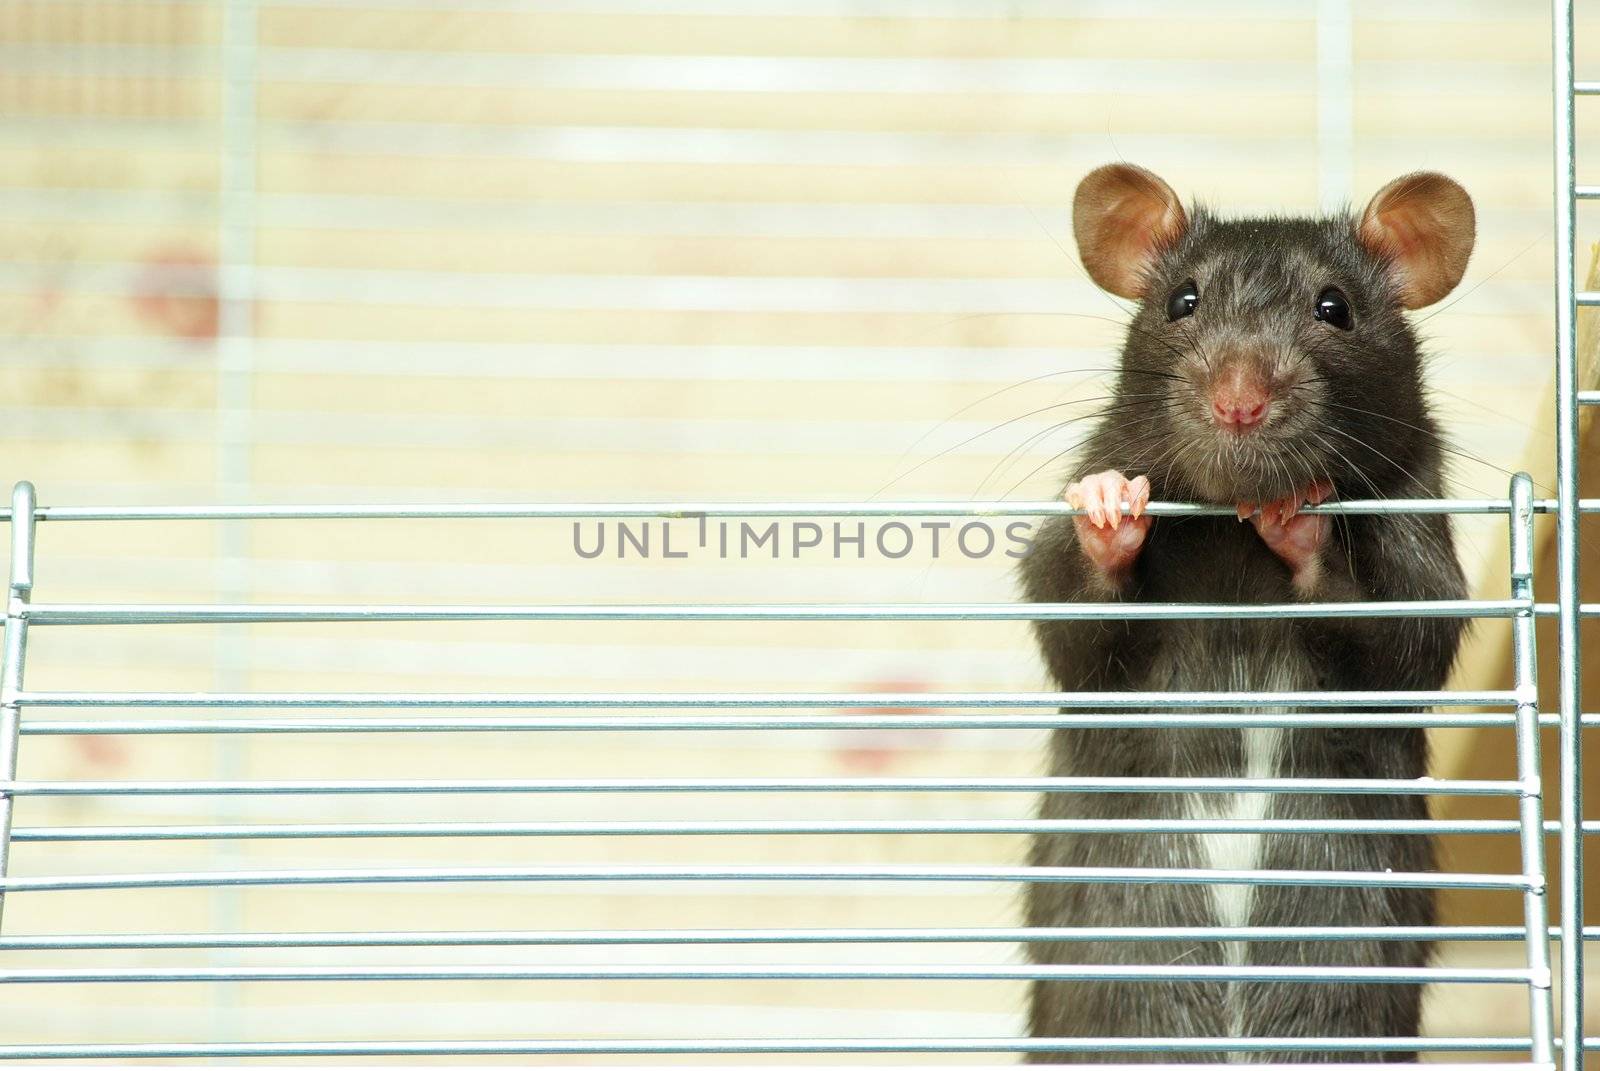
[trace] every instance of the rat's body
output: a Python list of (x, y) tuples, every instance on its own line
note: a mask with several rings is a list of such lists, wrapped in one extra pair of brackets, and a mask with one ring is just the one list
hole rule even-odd
[[(1079, 191), (1078, 238), (1092, 275), (1114, 292), (1144, 299), (1132, 322), (1113, 404), (1089, 440), (1066, 497), (1089, 514), (1046, 524), (1022, 568), (1027, 597), (1040, 602), (1280, 603), (1464, 598), (1465, 587), (1444, 515), (1295, 515), (1302, 499), (1441, 497), (1440, 437), (1423, 400), (1416, 340), (1399, 309), (1435, 301), (1458, 280), (1471, 244), (1470, 201), (1459, 266), (1430, 264), (1417, 237), (1447, 214), (1431, 201), (1417, 208), (1415, 185), (1386, 188), (1362, 220), (1189, 220), (1160, 179), (1125, 165), (1095, 172)], [(1051, 675), (1063, 691), (1348, 691), (1440, 689), (1461, 636), (1458, 618), (1039, 622), (1037, 633)], [(1421, 987), (1403, 984), (1065, 981), (1034, 983), (1031, 1033), (1048, 1037), (1418, 1037)], [(1425, 774), (1425, 735), (1414, 729), (1058, 730), (1052, 741), (1048, 773), (1054, 776), (1415, 779)], [(1427, 926), (1434, 921), (1432, 892), (1420, 888), (1031, 883), (1026, 923), (1039, 927)], [(1039, 835), (1031, 856), (1035, 866), (1394, 872), (1433, 870), (1432, 844), (1426, 836), (1389, 834), (1127, 834)], [(1423, 795), (1163, 793), (1047, 793), (1041, 818), (1425, 819)], [(1036, 942), (1029, 951), (1038, 964), (1423, 966), (1430, 948), (1419, 941), (1185, 941)], [(1145, 1053), (1038, 1054), (1035, 1060), (1064, 1062), (1408, 1061), (1416, 1054), (1381, 1050), (1287, 1054)], [(1139, 515), (1149, 499), (1224, 503), (1251, 517), (1153, 517)], [(1405, 231), (1408, 243), (1383, 244), (1385, 225)]]

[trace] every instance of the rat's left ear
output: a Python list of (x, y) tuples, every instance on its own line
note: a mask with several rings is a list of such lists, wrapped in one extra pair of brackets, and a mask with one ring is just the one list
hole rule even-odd
[(1475, 242), (1475, 213), (1470, 197), (1458, 183), (1440, 173), (1416, 172), (1390, 182), (1373, 197), (1356, 228), (1360, 242), (1371, 254), (1386, 259), (1399, 285), (1401, 305), (1412, 309), (1427, 306), (1443, 298), (1460, 282)]

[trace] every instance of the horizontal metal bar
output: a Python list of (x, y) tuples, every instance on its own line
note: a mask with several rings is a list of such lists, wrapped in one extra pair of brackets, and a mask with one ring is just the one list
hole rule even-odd
[(1506, 728), (1514, 724), (1514, 714), (1312, 713), (1298, 711), (1280, 714), (1149, 714), (1143, 713), (951, 716), (929, 715), (838, 715), (822, 717), (681, 717), (647, 716), (585, 717), (241, 719), (33, 720), (22, 723), (22, 735), (53, 736), (92, 735), (179, 735), (585, 731), (796, 731), (854, 729), (882, 730), (1117, 729), (1341, 728)]
[(1451, 967), (1246, 966), (1216, 965), (988, 965), (871, 965), (713, 964), (709, 965), (606, 964), (554, 966), (486, 965), (374, 967), (326, 966), (255, 966), (162, 968), (26, 968), (0, 970), (0, 984), (356, 981), (365, 982), (400, 981), (815, 980), (935, 980), (964, 981), (1072, 980), (1181, 982), (1186, 981), (1265, 981), (1334, 984), (1435, 984), (1439, 983), (1528, 984), (1527, 970)]
[(354, 868), (0, 877), (0, 892), (73, 891), (142, 888), (208, 888), (268, 886), (412, 884), (507, 882), (676, 882), (680, 881), (979, 882), (1090, 884), (1163, 884), (1388, 888), (1392, 887), (1524, 890), (1535, 883), (1521, 875), (1418, 872), (1355, 872), (1114, 867), (962, 866), (869, 865), (636, 866), (603, 866)]
[[(461, 605), (337, 604), (270, 605), (261, 604), (30, 604), (22, 614), (31, 624), (56, 626), (196, 624), (490, 621), (860, 621), (1217, 620), (1329, 618), (1508, 618), (1531, 610), (1538, 617), (1558, 617), (1557, 604), (1509, 599), (1469, 600), (1358, 601), (1275, 604), (1198, 603), (1047, 603), (881, 604), (825, 603), (722, 605), (690, 604), (631, 604), (557, 605), (482, 604)], [(1581, 603), (1581, 616), (1600, 617), (1600, 603)]]
[(455, 732), (744, 730), (759, 731), (862, 729), (891, 730), (973, 730), (1079, 728), (1128, 729), (1323, 728), (1503, 728), (1513, 725), (1513, 714), (1329, 714), (1292, 712), (1284, 714), (1209, 714), (1177, 715), (1132, 713), (1099, 715), (889, 716), (844, 714), (822, 718), (632, 717), (588, 718), (478, 718), (172, 719), (83, 721), (37, 720), (22, 723), (22, 735), (51, 736), (100, 735), (188, 735)]
[(21, 796), (245, 796), (376, 794), (416, 793), (423, 794), (735, 792), (1133, 792), (1235, 793), (1242, 792), (1328, 794), (1520, 796), (1526, 788), (1516, 781), (1489, 780), (1318, 778), (1090, 777), (977, 778), (748, 778), (526, 779), (452, 781), (436, 780), (77, 781), (0, 781), (0, 792)]
[[(1226, 708), (1296, 707), (1307, 708), (1514, 706), (1518, 698), (1513, 690), (1450, 691), (1446, 690), (1402, 690), (1394, 691), (1274, 691), (1245, 693), (1212, 691), (952, 692), (720, 692), (370, 693), (73, 692), (23, 691), (17, 697), (18, 704), (38, 708), (96, 708), (443, 709), (728, 709), (947, 708), (956, 709), (1045, 708), (1174, 709), (1211, 706)], [(830, 715), (825, 728), (847, 724), (845, 715)], [(1199, 726), (1199, 716), (1184, 715), (1181, 725)], [(897, 717), (894, 724), (904, 728), (911, 720)], [(760, 718), (759, 726), (773, 725), (776, 719)], [(985, 716), (984, 728), (995, 724)]]
[(965, 867), (837, 865), (716, 867), (708, 866), (612, 866), (362, 868), (74, 875), (0, 878), (0, 890), (7, 892), (74, 891), (114, 889), (515, 882), (703, 881), (956, 882), (1001, 882), (1083, 884), (1169, 884), (1386, 888), (1395, 887), (1523, 890), (1536, 883), (1521, 875), (1420, 872), (1356, 872), (1110, 867), (969, 866)]
[[(0, 1059), (106, 1059), (389, 1056), (394, 1057), (519, 1055), (712, 1055), (930, 1053), (934, 1054), (1040, 1052), (1250, 1051), (1263, 1053), (1317, 1051), (1517, 1051), (1529, 1048), (1527, 1038), (1191, 1038), (1166, 1040), (1117, 1038), (913, 1038), (843, 1038), (584, 1040), (407, 1041), (116, 1044), (0, 1046)], [(1429, 1067), (1465, 1071), (1551, 1071), (1554, 1065), (1535, 1063), (1487, 1063), (1455, 1064), (1431, 1062)], [(1106, 1071), (1183, 1071), (1193, 1064), (1096, 1064)], [(1327, 1071), (1365, 1071), (1371, 1064), (1317, 1064)], [(1256, 1067), (1304, 1068), (1304, 1063), (1277, 1064), (1251, 1063)]]
[(1577, 398), (1579, 405), (1600, 405), (1600, 390), (1586, 390), (1578, 392)]
[[(1299, 833), (1305, 834), (1490, 835), (1518, 833), (1521, 825), (1513, 819), (1241, 819), (1204, 817), (1163, 819), (1004, 819), (616, 821), (348, 823), (18, 827), (12, 832), (13, 841), (34, 843), (377, 838), (598, 836), (805, 835), (861, 834), (888, 835), (1077, 833), (1102, 834)], [(1599, 819), (1582, 824), (1585, 835), (1600, 835)], [(1542, 824), (1546, 834), (1559, 833), (1559, 821), (1549, 820)]]
[(248, 605), (165, 604), (135, 605), (34, 603), (23, 614), (31, 625), (96, 625), (331, 622), (465, 621), (775, 621), (1140, 620), (1426, 617), (1477, 618), (1512, 617), (1531, 608), (1525, 600), (1467, 600), (1363, 601), (1282, 604), (1064, 603), (708, 605), (701, 604), (533, 605)]
[[(255, 1057), (470, 1057), (566, 1055), (758, 1055), (765, 1053), (812, 1053), (936, 1052), (940, 1053), (1049, 1052), (1050, 1039), (1011, 1042), (1004, 1039), (918, 1039), (839, 1039), (835, 1041), (653, 1041), (629, 1042), (459, 1041), (252, 1042), (180, 1044), (0, 1045), (0, 1060), (233, 1060)], [(1429, 1071), (1555, 1071), (1555, 1063), (1457, 1063), (1429, 1060)], [(1097, 1063), (1098, 1071), (1194, 1071), (1193, 1063)], [(1371, 1063), (1317, 1063), (1318, 1071), (1371, 1071)], [(1305, 1064), (1253, 1060), (1253, 1068), (1303, 1069)], [(1391, 1049), (1405, 1049), (1405, 1039), (1381, 1038)], [(1482, 1050), (1500, 1050), (1499, 1045), (1485, 1045)]]
[(1581, 185), (1574, 188), (1574, 195), (1579, 200), (1591, 200), (1600, 199), (1600, 186), (1586, 185)]
[[(326, 505), (322, 504), (153, 506), (40, 506), (36, 512), (40, 521), (363, 520), (510, 519), (629, 519), (911, 517), (1016, 517), (1081, 515), (1085, 512), (1058, 499), (1033, 501), (765, 502), (523, 503)], [(1304, 507), (1302, 512), (1317, 514), (1510, 514), (1511, 504), (1508, 498), (1412, 499), (1349, 500)], [(1151, 502), (1144, 511), (1155, 516), (1237, 516), (1235, 507), (1195, 503)], [(1537, 500), (1536, 511), (1551, 511), (1554, 500)], [(0, 508), (0, 520), (10, 520), (10, 508)]]
[(1508, 834), (1520, 831), (1515, 820), (1285, 819), (1241, 819), (1199, 817), (1166, 819), (1088, 819), (796, 820), (457, 822), (265, 824), (20, 827), (12, 831), (12, 841), (43, 843), (232, 840), (483, 837), (794, 835), (843, 835), (1026, 834), (1049, 833), (1103, 834), (1270, 833), (1419, 835)]
[(1573, 85), (1573, 91), (1575, 96), (1594, 95), (1600, 95), (1600, 82), (1580, 81), (1576, 81)]
[[(1150, 927), (1049, 927), (605, 930), (267, 932), (255, 933), (49, 934), (0, 936), (0, 951), (74, 951), (289, 948), (389, 948), (664, 945), (671, 946), (861, 944), (1015, 944), (1039, 942), (1156, 941), (1180, 940), (1276, 942), (1407, 941), (1521, 941), (1525, 931), (1519, 926), (1376, 926), (1352, 927), (1281, 926), (1158, 926)], [(1600, 927), (1585, 930), (1586, 937), (1600, 936)]]

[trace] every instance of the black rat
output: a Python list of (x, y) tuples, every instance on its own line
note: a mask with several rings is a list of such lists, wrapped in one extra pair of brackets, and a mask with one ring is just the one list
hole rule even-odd
[[(1418, 339), (1404, 312), (1437, 302), (1459, 283), (1475, 239), (1472, 201), (1457, 183), (1438, 173), (1408, 174), (1379, 190), (1360, 217), (1219, 219), (1201, 208), (1189, 214), (1164, 180), (1125, 163), (1092, 171), (1076, 190), (1073, 228), (1085, 269), (1103, 289), (1136, 301), (1110, 405), (1088, 438), (1064, 498), (1088, 514), (1044, 524), (1021, 573), (1031, 601), (1269, 603), (1465, 598), (1465, 586), (1445, 515), (1314, 515), (1298, 509), (1331, 498), (1424, 498), (1442, 496), (1442, 441), (1424, 394)], [(1441, 688), (1459, 647), (1460, 619), (1408, 618), (1205, 621), (1039, 621), (1035, 631), (1050, 673), (1063, 690), (1315, 691)], [(1029, 1020), (1034, 1037), (1418, 1037), (1421, 987), (1404, 983), (1035, 982)], [(1059, 776), (1421, 778), (1427, 765), (1421, 729), (1278, 729), (1057, 730), (1050, 745), (1049, 773)], [(1436, 916), (1429, 889), (1031, 883), (1025, 907), (1029, 926), (1428, 926)], [(1431, 838), (1415, 834), (1038, 835), (1031, 844), (1033, 865), (1421, 872), (1435, 869)], [(1046, 819), (1304, 818), (1425, 819), (1421, 795), (1046, 793), (1039, 814)], [(1422, 966), (1432, 950), (1420, 941), (1067, 942), (1030, 944), (1038, 964)], [(1379, 1049), (1367, 1052), (1119, 1054), (1035, 1054), (1036, 1062), (1414, 1062), (1417, 1054)], [(1237, 506), (1238, 517), (1152, 517), (1142, 511), (1151, 498)]]

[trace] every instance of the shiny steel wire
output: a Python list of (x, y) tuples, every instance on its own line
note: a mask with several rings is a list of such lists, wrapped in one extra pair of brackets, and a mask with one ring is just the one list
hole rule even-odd
[[(33, 520), (35, 493), (33, 486), (25, 481), (17, 483), (12, 495), (12, 517), (10, 525), (10, 567), (3, 641), (3, 654), (0, 658), (0, 772), (8, 782), (15, 780), (18, 764), (21, 712), (18, 696), (22, 688), (28, 625), (25, 614), (33, 583), (35, 527)], [(0, 787), (0, 883), (7, 879), (15, 794)], [(4, 921), (5, 890), (0, 887), (0, 927)]]
[[(1056, 941), (1168, 941), (1173, 940), (1284, 941), (1449, 940), (1493, 942), (1523, 941), (1526, 931), (1520, 926), (1347, 927), (1283, 926), (1029, 928), (996, 926), (980, 928), (722, 929), (693, 930), (396, 931), (122, 934), (64, 934), (0, 938), (0, 950), (101, 950), (388, 947), (579, 946), (865, 944), (969, 944)], [(1559, 937), (1559, 932), (1551, 926), (1548, 936)]]
[(548, 606), (488, 605), (423, 606), (333, 605), (31, 605), (22, 612), (31, 625), (143, 625), (166, 624), (499, 621), (908, 621), (1151, 620), (1442, 617), (1481, 618), (1512, 617), (1529, 607), (1519, 600), (1421, 600), (1410, 602), (1235, 604), (1086, 603), (990, 604), (805, 604), (771, 605), (625, 604)]
[[(1524, 893), (1524, 946), (1529, 977), (1530, 1056), (1539, 1063), (1550, 1062), (1555, 1058), (1553, 984), (1548, 941), (1532, 939), (1546, 931), (1549, 916), (1545, 880), (1546, 872), (1535, 623), (1531, 609), (1521, 613), (1513, 620), (1513, 675), (1517, 694), (1516, 729), (1517, 773), (1525, 789), (1519, 802), (1521, 865), (1530, 882)], [(1513, 511), (1508, 523), (1511, 591), (1514, 598), (1532, 602), (1534, 587), (1534, 521), (1532, 480), (1521, 472), (1512, 480)]]
[(1491, 874), (1152, 868), (988, 866), (834, 865), (717, 867), (713, 866), (610, 866), (331, 868), (182, 873), (108, 874), (5, 878), (0, 886), (8, 892), (73, 891), (117, 889), (510, 882), (528, 883), (645, 882), (862, 882), (885, 883), (959, 882), (1109, 884), (1163, 884), (1379, 888), (1402, 887), (1543, 891), (1543, 876)]
[[(276, 800), (286, 797), (594, 794), (1186, 792), (1457, 795), (1516, 800), (1517, 819), (1389, 821), (1189, 818), (1158, 822), (964, 818), (940, 820), (759, 819), (503, 822), (221, 822), (208, 825), (6, 827), (3, 844), (184, 840), (632, 836), (933, 835), (1063, 832), (1091, 835), (1221, 832), (1516, 834), (1523, 850), (1518, 874), (1299, 872), (989, 866), (701, 866), (379, 867), (25, 876), (0, 873), (0, 895), (66, 895), (93, 890), (350, 886), (362, 889), (489, 882), (630, 883), (1015, 883), (1045, 881), (1484, 889), (1522, 898), (1524, 926), (1387, 927), (1115, 927), (1078, 931), (1028, 927), (425, 932), (0, 934), (3, 952), (512, 947), (700, 947), (876, 944), (967, 945), (1072, 940), (1460, 940), (1522, 943), (1524, 967), (1353, 968), (1168, 965), (1145, 967), (935, 964), (649, 963), (380, 966), (55, 966), (0, 969), (0, 985), (555, 980), (741, 980), (1013, 982), (1041, 978), (1513, 985), (1527, 989), (1532, 1028), (1524, 1039), (1381, 1039), (1382, 1047), (1423, 1052), (1529, 1052), (1532, 1067), (1553, 1067), (1548, 946), (1563, 931), (1546, 925), (1542, 833), (1560, 826), (1543, 820), (1537, 729), (1557, 717), (1539, 712), (1531, 687), (1534, 618), (1559, 609), (1534, 602), (1531, 584), (1531, 518), (1550, 508), (1521, 476), (1506, 499), (1423, 504), (1343, 503), (1343, 511), (1385, 511), (1403, 505), (1506, 517), (1513, 546), (1510, 599), (1390, 604), (1299, 604), (1287, 607), (1074, 605), (514, 606), (69, 606), (31, 603), (34, 520), (247, 520), (580, 517), (588, 507), (36, 508), (31, 487), (19, 486), (12, 505), (13, 561), (0, 709), (10, 712), (11, 758), (21, 737), (39, 735), (420, 732), (638, 732), (1110, 728), (1387, 727), (1495, 727), (1512, 729), (1520, 758), (1516, 780), (1081, 778), (718, 778), (67, 781), (0, 779), (3, 805), (28, 796), (143, 798), (181, 796)], [(22, 686), (26, 630), (33, 625), (486, 620), (961, 620), (1245, 618), (1264, 615), (1509, 617), (1518, 676), (1512, 689), (1479, 691), (1225, 693), (449, 693), (33, 692)], [(0, 1046), (6, 1059), (317, 1056), (763, 1054), (1277, 1051), (1363, 1052), (1379, 1039), (818, 1039), (672, 1039)], [(268, 711), (258, 718), (21, 717), (25, 711)], [(858, 506), (714, 507), (743, 513), (809, 516)], [(688, 505), (601, 507), (615, 516), (692, 516)], [(920, 515), (996, 515), (991, 506), (923, 504)], [(491, 714), (399, 718), (386, 710), (489, 710)], [(908, 714), (807, 714), (844, 708), (905, 709)], [(1157, 513), (1224, 512), (1156, 503)], [(333, 716), (282, 718), (279, 713), (325, 710)]]
[(1521, 833), (1519, 820), (1479, 820), (1240, 819), (1199, 817), (1175, 819), (1047, 819), (656, 821), (608, 822), (496, 822), (316, 823), (302, 824), (234, 823), (215, 825), (84, 826), (19, 827), (12, 832), (13, 842), (121, 842), (175, 840), (229, 840), (502, 837), (634, 836), (933, 835), (973, 834), (978, 835), (1060, 833), (1122, 835), (1138, 833), (1260, 833), (1432, 835)]
[[(708, 502), (607, 503), (343, 504), (111, 506), (38, 506), (32, 515), (37, 521), (406, 520), (465, 519), (637, 519), (776, 518), (1026, 517), (1079, 515), (1083, 512), (1060, 501), (977, 502), (957, 501), (855, 502)], [(1513, 506), (1510, 498), (1345, 500), (1304, 507), (1301, 513), (1329, 515), (1403, 513), (1467, 515), (1509, 514)], [(1156, 502), (1145, 509), (1151, 516), (1236, 516), (1233, 508), (1191, 503)], [(1559, 506), (1555, 499), (1537, 499), (1533, 507), (1540, 513), (1554, 513)], [(0, 506), (0, 520), (10, 520), (13, 511)], [(1585, 500), (1585, 507), (1600, 509), (1600, 500)]]
[[(1514, 969), (1425, 967), (1421, 968), (1169, 965), (964, 965), (816, 966), (791, 964), (674, 966), (608, 963), (582, 966), (529, 966), (473, 965), (442, 967), (356, 967), (86, 968), (17, 969), (0, 971), (0, 984), (246, 982), (286, 982), (501, 981), (524, 980), (567, 981), (637, 980), (677, 981), (752, 980), (1026, 981), (1031, 980), (1088, 980), (1114, 982), (1229, 981), (1323, 984), (1528, 984), (1528, 972)], [(1124, 1039), (1137, 1044), (1147, 1039)]]
[[(123, 693), (19, 692), (18, 703), (28, 706), (73, 707), (338, 708), (530, 708), (589, 709), (600, 708), (701, 709), (900, 707), (984, 708), (1093, 708), (1135, 712), (1142, 709), (1267, 708), (1289, 705), (1307, 708), (1449, 706), (1516, 706), (1518, 696), (1514, 690), (1453, 691), (1419, 690), (1411, 691), (1263, 692), (1246, 695), (1224, 692), (1184, 691), (1098, 693), (1092, 692), (932, 693), (903, 692), (807, 693), (486, 693)], [(1183, 726), (1205, 724), (1200, 719), (1250, 716), (1194, 714), (1183, 716)], [(1137, 723), (1139, 714), (1116, 714), (1118, 726)], [(1214, 727), (1247, 727), (1245, 723), (1228, 722)], [(783, 723), (763, 719), (752, 727)], [(1340, 719), (1365, 717), (1357, 714), (1335, 714)], [(830, 721), (828, 725), (860, 723)]]
[(982, 778), (888, 777), (835, 778), (621, 778), (432, 780), (428, 779), (388, 780), (97, 781), (0, 781), (0, 792), (13, 796), (193, 796), (384, 795), (666, 793), (834, 793), (854, 792), (1013, 793), (1069, 792), (1086, 793), (1143, 792), (1233, 794), (1239, 793), (1361, 795), (1446, 795), (1520, 797), (1529, 790), (1521, 781), (1420, 778), (1416, 780), (1297, 778), (986, 777)]
[[(491, 1041), (296, 1043), (146, 1045), (72, 1045), (0, 1046), (0, 1060), (292, 1057), (550, 1055), (681, 1055), (966, 1054), (1044, 1052), (1217, 1052), (1231, 1048), (1254, 1053), (1325, 1051), (1362, 1052), (1378, 1048), (1417, 1052), (1511, 1052), (1528, 1049), (1528, 1038), (1404, 1038), (1116, 1039), (1070, 1038), (1024, 1039), (1004, 1038), (947, 1038), (818, 1039), (776, 1042), (766, 1039), (628, 1042), (564, 1041)], [(1451, 1071), (1550, 1071), (1554, 1063), (1435, 1063), (1429, 1067)], [(1096, 1064), (1104, 1071), (1192, 1071), (1193, 1064)], [(1372, 1064), (1317, 1063), (1319, 1071), (1370, 1071)], [(1306, 1063), (1251, 1063), (1258, 1068), (1304, 1068)]]
[[(1582, 506), (1579, 498), (1577, 306), (1600, 304), (1600, 295), (1578, 293), (1575, 275), (1576, 177), (1575, 95), (1593, 93), (1593, 84), (1579, 84), (1575, 78), (1573, 0), (1552, 0), (1553, 195), (1555, 242), (1555, 304), (1557, 544), (1556, 549), (1559, 612), (1557, 654), (1559, 729), (1561, 925), (1564, 933), (1583, 932), (1583, 867), (1581, 625), (1579, 574), (1579, 534)], [(1564, 1071), (1581, 1071), (1584, 1065), (1584, 941), (1568, 940), (1561, 945), (1561, 1065)]]

